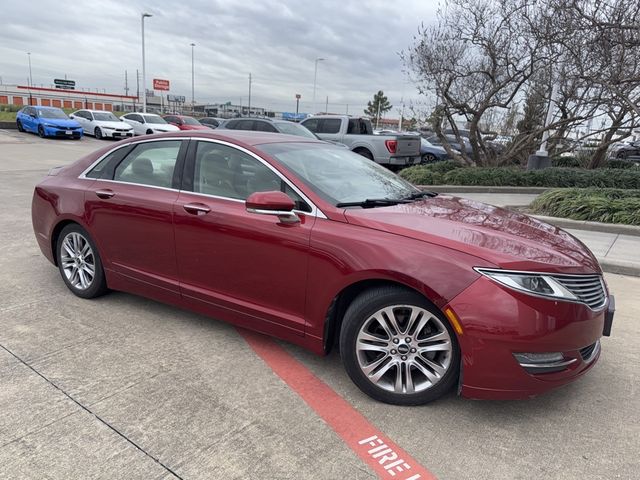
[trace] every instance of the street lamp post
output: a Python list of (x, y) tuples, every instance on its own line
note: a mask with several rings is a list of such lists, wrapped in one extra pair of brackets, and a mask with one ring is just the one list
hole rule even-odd
[(194, 106), (195, 105), (194, 80), (194, 48), (196, 45), (195, 43), (191, 43), (192, 55), (192, 106), (192, 110)]
[(313, 92), (313, 114), (317, 113), (316, 112), (316, 94), (317, 78), (318, 62), (326, 60), (323, 58), (319, 57), (315, 59), (314, 79)]
[(299, 113), (299, 103), (301, 96), (300, 94), (296, 94), (295, 96), (296, 100), (296, 117)]
[(145, 42), (144, 25), (144, 21), (146, 17), (151, 17), (152, 15), (148, 13), (141, 13), (141, 25), (142, 47), (142, 82), (143, 86), (142, 90), (143, 96), (143, 113), (146, 113), (146, 76), (145, 53)]
[(32, 76), (31, 57), (31, 53), (29, 52), (27, 53), (28, 57), (29, 73), (29, 87), (32, 87), (33, 85)]

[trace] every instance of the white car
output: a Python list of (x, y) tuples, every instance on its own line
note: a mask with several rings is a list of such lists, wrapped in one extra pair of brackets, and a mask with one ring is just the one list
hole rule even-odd
[(127, 123), (120, 121), (112, 112), (97, 110), (88, 110), (79, 110), (69, 115), (70, 118), (77, 121), (81, 126), (85, 134), (94, 135), (97, 139), (106, 138), (124, 138), (134, 136), (133, 128)]
[(136, 135), (141, 135), (159, 133), (176, 132), (181, 130), (177, 127), (167, 123), (163, 118), (155, 114), (129, 113), (122, 116), (121, 119), (133, 127), (133, 129)]

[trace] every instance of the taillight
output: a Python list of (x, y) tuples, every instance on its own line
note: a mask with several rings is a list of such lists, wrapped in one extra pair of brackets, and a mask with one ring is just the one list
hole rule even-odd
[(397, 140), (386, 140), (385, 143), (387, 150), (392, 154), (396, 153), (397, 145)]

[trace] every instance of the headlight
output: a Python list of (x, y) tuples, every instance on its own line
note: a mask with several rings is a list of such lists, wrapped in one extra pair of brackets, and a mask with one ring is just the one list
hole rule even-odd
[(579, 300), (576, 296), (552, 277), (543, 273), (521, 272), (496, 269), (474, 268), (477, 272), (506, 287), (532, 295), (558, 298), (568, 300)]

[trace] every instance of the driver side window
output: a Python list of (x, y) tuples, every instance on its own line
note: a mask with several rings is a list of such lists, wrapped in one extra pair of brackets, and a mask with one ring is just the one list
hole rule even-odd
[(310, 212), (311, 208), (290, 186), (268, 167), (251, 156), (230, 146), (209, 142), (198, 142), (195, 161), (193, 191), (209, 195), (242, 200), (246, 200), (252, 193), (268, 191), (282, 191), (291, 197), (296, 204), (296, 210)]

